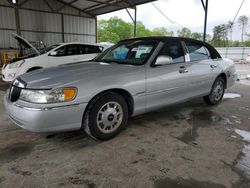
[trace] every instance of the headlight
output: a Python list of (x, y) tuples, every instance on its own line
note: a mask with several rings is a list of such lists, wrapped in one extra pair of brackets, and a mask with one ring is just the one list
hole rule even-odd
[(77, 93), (77, 89), (75, 88), (57, 88), (59, 89), (49, 90), (36, 90), (22, 89), (20, 96), (20, 99), (28, 102), (37, 103), (50, 103), (67, 102), (72, 100), (76, 97)]
[(22, 66), (25, 61), (26, 60), (22, 60), (12, 63), (8, 64), (8, 68), (11, 69), (18, 68)]

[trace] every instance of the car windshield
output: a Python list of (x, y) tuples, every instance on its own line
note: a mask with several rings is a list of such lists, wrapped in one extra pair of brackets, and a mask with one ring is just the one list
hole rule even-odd
[(56, 44), (51, 46), (50, 46), (41, 50), (40, 53), (40, 54), (44, 54), (57, 47), (61, 45), (60, 44)]
[(152, 53), (158, 43), (159, 42), (153, 41), (143, 41), (139, 40), (141, 41), (130, 41), (122, 42), (118, 44), (106, 51), (95, 59), (93, 60), (96, 61), (111, 63), (113, 62), (115, 63), (126, 64), (137, 65), (141, 65), (145, 63), (145, 62), (149, 57)]

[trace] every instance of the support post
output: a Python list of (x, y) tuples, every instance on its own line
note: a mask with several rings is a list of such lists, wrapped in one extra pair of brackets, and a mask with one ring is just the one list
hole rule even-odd
[(61, 14), (61, 26), (62, 38), (62, 42), (65, 42), (64, 29), (64, 16), (65, 15)]
[(134, 37), (138, 36), (137, 35), (137, 7), (135, 6), (134, 12), (135, 10), (134, 19)]
[(206, 1), (205, 4), (203, 0), (201, 0), (205, 13), (204, 25), (203, 40), (205, 43), (206, 41), (206, 35), (207, 25), (207, 21), (208, 7), (208, 0), (204, 0)]
[(97, 44), (98, 42), (98, 23), (97, 16), (95, 16), (95, 31), (96, 37), (95, 38)]
[(20, 25), (19, 12), (19, 7), (18, 2), (17, 0), (16, 5), (14, 5), (15, 16), (16, 26), (16, 31), (18, 35), (21, 35)]
[(126, 10), (132, 21), (134, 25), (134, 37), (136, 37), (137, 33), (137, 9), (135, 5), (134, 12), (134, 19), (132, 16), (130, 12), (129, 12), (127, 8), (126, 9)]

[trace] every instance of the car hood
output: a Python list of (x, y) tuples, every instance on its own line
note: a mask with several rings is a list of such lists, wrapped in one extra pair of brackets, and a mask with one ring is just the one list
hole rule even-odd
[(12, 34), (14, 38), (18, 41), (19, 44), (25, 48), (32, 49), (34, 50), (37, 55), (39, 55), (40, 54), (38, 50), (30, 43), (25, 39), (22, 37), (18, 35), (13, 33), (14, 34)]
[(94, 62), (82, 62), (80, 63), (68, 64), (56, 67), (44, 69), (40, 69), (36, 71), (24, 74), (18, 77), (21, 80), (25, 82), (26, 88), (31, 88), (36, 89), (41, 88), (45, 89), (61, 87), (65, 87), (74, 86), (80, 83), (85, 82), (92, 81), (95, 79), (99, 80), (103, 78), (111, 77), (116, 74), (116, 75), (120, 75), (126, 73), (130, 73), (137, 70), (135, 67), (139, 68), (141, 66), (127, 65), (114, 63)]

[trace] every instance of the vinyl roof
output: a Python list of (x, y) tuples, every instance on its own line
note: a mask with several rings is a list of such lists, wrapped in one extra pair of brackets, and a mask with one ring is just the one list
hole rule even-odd
[(107, 13), (123, 9), (128, 8), (133, 8), (138, 5), (144, 4), (150, 2), (157, 1), (155, 0), (57, 0), (72, 7), (76, 8), (80, 10), (84, 13), (88, 14), (92, 16), (96, 16)]

